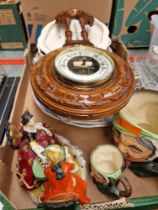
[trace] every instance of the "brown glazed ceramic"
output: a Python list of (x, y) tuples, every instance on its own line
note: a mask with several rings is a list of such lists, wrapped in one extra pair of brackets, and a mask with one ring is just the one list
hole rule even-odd
[[(56, 19), (57, 24), (64, 24), (66, 27), (65, 35), (66, 37), (66, 41), (65, 46), (68, 45), (78, 44), (89, 45), (94, 45), (89, 41), (88, 36), (88, 34), (86, 30), (85, 25), (89, 25), (92, 26), (94, 22), (94, 17), (86, 12), (85, 12), (81, 10), (73, 9), (69, 9), (71, 10), (66, 10), (61, 12), (57, 15), (55, 19)], [(70, 26), (72, 18), (73, 19), (78, 19), (80, 23), (82, 31), (81, 32), (82, 38), (84, 39), (80, 40), (72, 40), (72, 36), (73, 34), (71, 30), (70, 31)]]
[[(93, 24), (93, 17), (82, 11), (74, 10), (70, 10), (59, 14), (56, 18), (57, 23), (64, 23), (66, 26), (66, 42), (65, 47), (61, 48), (46, 55), (37, 63), (34, 66), (31, 73), (31, 82), (33, 91), (36, 99), (48, 109), (60, 115), (77, 119), (84, 120), (90, 120), (103, 118), (111, 115), (115, 113), (125, 106), (130, 98), (133, 92), (134, 88), (134, 76), (132, 71), (128, 63), (114, 53), (93, 47), (91, 43), (88, 41), (88, 37), (85, 28), (85, 24)], [(92, 50), (97, 51), (104, 56), (111, 60), (113, 64), (113, 71), (111, 75), (107, 79), (95, 82), (92, 84), (86, 82), (84, 83), (76, 83), (72, 81), (68, 81), (67, 79), (60, 75), (55, 67), (55, 60), (58, 55), (62, 52), (66, 50), (72, 49), (75, 45), (77, 52), (77, 47), (79, 48), (82, 46), (88, 47)], [(72, 33), (70, 30), (70, 26), (71, 18), (74, 19), (74, 18), (78, 19), (81, 25), (82, 32), (81, 33), (83, 40), (72, 40)]]

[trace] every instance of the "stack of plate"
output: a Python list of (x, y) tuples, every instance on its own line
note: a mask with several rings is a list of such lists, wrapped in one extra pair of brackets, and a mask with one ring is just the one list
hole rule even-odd
[[(65, 123), (83, 127), (99, 127), (109, 125), (111, 122), (111, 116), (125, 106), (132, 94), (134, 89), (134, 76), (130, 67), (124, 60), (115, 54), (107, 51), (111, 43), (109, 36), (109, 31), (107, 27), (97, 19), (94, 19), (93, 26), (90, 27), (88, 24), (92, 25), (88, 21), (93, 18), (82, 11), (74, 10), (58, 14), (58, 25), (54, 20), (45, 26), (38, 40), (38, 51), (42, 58), (34, 65), (31, 74), (31, 83), (34, 97), (36, 103), (43, 112)], [(77, 19), (74, 19), (73, 15), (75, 15), (78, 14)], [(72, 19), (69, 22), (67, 18)], [(67, 26), (65, 30), (64, 24)], [(79, 15), (81, 19), (78, 18)]]
[[(66, 123), (78, 125), (83, 123), (85, 126), (85, 121), (95, 122), (93, 126), (103, 121), (105, 123), (103, 119), (111, 116), (125, 106), (132, 94), (134, 89), (134, 76), (130, 67), (125, 61), (118, 56), (112, 53), (92, 47), (79, 45), (79, 46), (64, 47), (45, 56), (36, 63), (33, 68), (31, 74), (31, 81), (33, 92), (36, 98), (36, 102), (42, 110), (54, 116), (53, 112), (59, 116), (63, 117), (68, 120)], [(72, 120), (78, 120), (75, 122)]]
[[(38, 39), (37, 46), (39, 54), (42, 56), (50, 52), (60, 48), (65, 44), (65, 27), (62, 25), (58, 25), (55, 20), (46, 25), (43, 29)], [(87, 24), (86, 29), (89, 35), (89, 39), (91, 43), (93, 43), (95, 47), (101, 48), (107, 50), (111, 43), (111, 39), (109, 37), (109, 31), (108, 27), (97, 19), (95, 17), (93, 26), (91, 27)], [(81, 34), (80, 36), (81, 28), (78, 20), (73, 19), (71, 25), (71, 29), (73, 32), (73, 38), (74, 40), (81, 39)]]
[(72, 125), (80, 127), (89, 128), (100, 127), (104, 127), (109, 125), (112, 124), (112, 116), (110, 116), (106, 118), (102, 118), (98, 120), (81, 120), (73, 119), (69, 117), (65, 117), (58, 114), (50, 110), (46, 107), (36, 98), (34, 94), (33, 93), (34, 97), (34, 100), (37, 106), (47, 115), (62, 122), (66, 124)]

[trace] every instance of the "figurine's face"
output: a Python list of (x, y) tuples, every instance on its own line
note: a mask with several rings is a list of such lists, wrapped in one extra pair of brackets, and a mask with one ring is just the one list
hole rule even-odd
[(115, 139), (116, 144), (117, 143), (119, 148), (123, 154), (125, 159), (135, 162), (141, 162), (145, 161), (150, 157), (153, 155), (154, 151), (146, 147), (142, 144), (139, 143), (136, 139), (136, 138), (128, 136), (128, 135), (121, 134), (120, 138), (118, 140), (118, 135)]

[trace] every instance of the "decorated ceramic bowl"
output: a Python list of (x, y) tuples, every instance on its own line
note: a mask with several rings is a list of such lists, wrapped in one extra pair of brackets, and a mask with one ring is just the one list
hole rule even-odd
[[(158, 120), (158, 94), (156, 91), (142, 90), (134, 93), (128, 104), (117, 114), (115, 115), (113, 120), (114, 128), (114, 140), (118, 147), (124, 155), (125, 159), (132, 162), (131, 167), (136, 167), (140, 166), (144, 168), (141, 170), (137, 168), (139, 174), (144, 175), (149, 175), (154, 175), (158, 174), (155, 169), (157, 168), (158, 150), (158, 126), (157, 128)], [(143, 165), (139, 164), (143, 162)]]

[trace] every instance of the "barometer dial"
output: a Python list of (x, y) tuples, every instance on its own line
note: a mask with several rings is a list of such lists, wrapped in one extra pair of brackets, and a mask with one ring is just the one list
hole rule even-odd
[(76, 46), (74, 47), (69, 47), (69, 49), (67, 49), (58, 54), (55, 60), (55, 68), (58, 74), (59, 74), (66, 79), (73, 82), (82, 83), (92, 83), (102, 81), (106, 81), (112, 74), (114, 70), (114, 64), (112, 60), (106, 53), (101, 50), (92, 47), (82, 46)]

